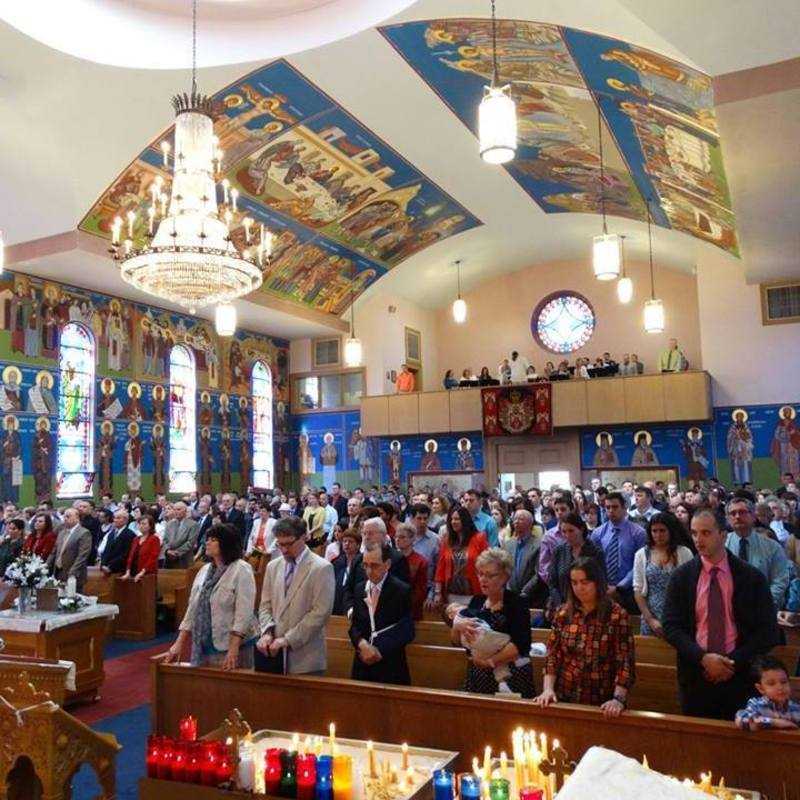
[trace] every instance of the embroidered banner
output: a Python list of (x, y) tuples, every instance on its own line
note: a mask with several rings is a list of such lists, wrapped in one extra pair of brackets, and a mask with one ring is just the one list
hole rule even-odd
[(483, 429), (484, 436), (524, 435), (536, 435), (549, 436), (553, 434), (552, 411), (552, 385), (548, 382), (527, 385), (507, 386), (484, 388), (481, 392)]

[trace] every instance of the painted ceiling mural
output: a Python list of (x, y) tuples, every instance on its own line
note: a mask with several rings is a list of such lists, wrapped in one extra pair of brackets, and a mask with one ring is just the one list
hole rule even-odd
[[(373, 282), (408, 257), (441, 240), (481, 224), (479, 220), (439, 188), (284, 60), (280, 59), (248, 75), (212, 96), (220, 112), (214, 128), (224, 152), (222, 174), (240, 191), (239, 206), (258, 223), (264, 223), (276, 236), (274, 251), (260, 291), (331, 314), (340, 315), (349, 304), (351, 291), (356, 297)], [(143, 241), (147, 231), (147, 208), (150, 203), (150, 186), (158, 175), (167, 183), (172, 173), (164, 167), (160, 141), (167, 139), (172, 145), (173, 127), (150, 144), (104, 193), (80, 224), (80, 230), (109, 238), (114, 217), (132, 210), (138, 211), (134, 240)], [(235, 242), (245, 239), (242, 226), (232, 231)]]
[[(656, 224), (693, 235), (738, 256), (738, 244), (716, 122), (711, 79), (700, 72), (652, 52), (618, 40), (572, 29), (522, 20), (498, 20), (498, 61), (501, 84), (511, 82), (518, 110), (519, 146), (515, 160), (504, 166), (544, 212), (600, 212), (598, 108), (602, 109), (605, 177), (604, 196), (608, 214), (645, 220), (647, 197)], [(404, 23), (380, 28), (384, 36), (473, 133), (477, 131), (477, 107), (492, 73), (491, 29), (489, 20), (455, 18)]]

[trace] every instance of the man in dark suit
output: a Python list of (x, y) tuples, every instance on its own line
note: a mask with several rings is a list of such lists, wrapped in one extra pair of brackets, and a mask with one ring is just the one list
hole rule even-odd
[(113, 524), (101, 542), (99, 549), (101, 551), (100, 564), (102, 571), (106, 574), (123, 574), (126, 570), (127, 560), (130, 547), (135, 535), (128, 525), (129, 518), (127, 511), (120, 507), (113, 515)]
[(74, 506), (79, 513), (81, 526), (90, 532), (92, 542), (92, 546), (89, 563), (94, 563), (97, 557), (97, 550), (103, 535), (99, 520), (95, 517), (95, 506), (93, 501), (84, 499), (75, 501)]
[(198, 501), (197, 509), (195, 517), (198, 523), (198, 535), (197, 544), (194, 557), (195, 560), (206, 560), (205, 551), (206, 536), (212, 526), (213, 522), (209, 501), (204, 497)]
[(229, 494), (224, 494), (220, 503), (220, 509), (222, 521), (228, 524), (233, 525), (239, 534), (243, 549), (246, 545), (246, 539), (245, 518), (243, 512), (235, 507), (235, 499), (233, 495)]
[(666, 639), (676, 648), (678, 656), (678, 681), (683, 713), (687, 715), (731, 720), (754, 693), (751, 671), (754, 658), (769, 651), (779, 640), (776, 613), (766, 578), (760, 571), (735, 556), (725, 548), (726, 536), (712, 510), (703, 510), (695, 513), (691, 523), (693, 539), (699, 555), (675, 569), (669, 582), (663, 615), (663, 626)]
[(514, 514), (512, 521), (514, 536), (505, 543), (504, 547), (511, 555), (514, 567), (506, 588), (521, 596), (530, 607), (536, 602), (543, 602), (547, 596), (547, 586), (539, 578), (538, 573), (540, 544), (544, 534), (540, 526), (534, 524), (533, 514), (525, 509), (518, 509)]
[(414, 627), (411, 615), (411, 602), (409, 586), (390, 574), (391, 558), (391, 549), (388, 545), (368, 544), (363, 557), (362, 565), (367, 577), (366, 581), (359, 581), (355, 588), (355, 597), (349, 635), (355, 651), (351, 677), (356, 680), (403, 685), (411, 685), (410, 676), (404, 647), (414, 639)]
[[(362, 524), (361, 529), (365, 549), (371, 544), (388, 546), (390, 563), (389, 571), (391, 575), (408, 586), (410, 582), (410, 574), (407, 560), (401, 553), (390, 545), (385, 524), (379, 516), (365, 520)], [(355, 600), (357, 584), (367, 581), (367, 576), (363, 564), (363, 554), (359, 554), (354, 560), (344, 587), (343, 600), (343, 613), (349, 616)]]
[(329, 499), (330, 504), (335, 508), (340, 521), (345, 519), (348, 515), (348, 502), (341, 492), (341, 486), (338, 482), (334, 482), (330, 488)]

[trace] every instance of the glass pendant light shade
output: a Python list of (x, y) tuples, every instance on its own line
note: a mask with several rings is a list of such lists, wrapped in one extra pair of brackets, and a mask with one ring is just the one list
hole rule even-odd
[(659, 299), (653, 298), (645, 302), (644, 309), (644, 322), (645, 332), (653, 334), (663, 332), (665, 328), (665, 316), (663, 302)]
[(603, 234), (593, 237), (593, 269), (595, 278), (602, 281), (614, 280), (620, 276), (622, 261), (622, 238), (616, 234)]
[(226, 337), (233, 336), (236, 330), (237, 322), (237, 314), (235, 306), (229, 303), (220, 303), (215, 310), (215, 326), (216, 332), (219, 336)]
[(453, 302), (452, 309), (453, 318), (456, 323), (462, 324), (466, 321), (467, 315), (467, 303), (460, 297)]
[(361, 366), (363, 354), (361, 340), (352, 336), (345, 341), (344, 350), (344, 359), (346, 367), (356, 367)]
[(517, 128), (516, 105), (509, 93), (510, 87), (487, 86), (479, 107), (478, 118), (480, 156), (488, 163), (497, 165), (507, 163), (514, 158), (517, 146)]
[(633, 281), (628, 277), (621, 277), (617, 284), (617, 294), (619, 302), (625, 304), (629, 303), (633, 296)]

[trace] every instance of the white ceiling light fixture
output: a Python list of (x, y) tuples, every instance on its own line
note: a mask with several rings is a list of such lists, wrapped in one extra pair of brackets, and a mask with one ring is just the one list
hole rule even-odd
[(598, 129), (600, 172), (599, 180), (600, 190), (599, 194), (603, 225), (603, 234), (593, 238), (592, 258), (594, 275), (596, 279), (603, 281), (613, 280), (619, 277), (621, 268), (622, 256), (621, 236), (608, 233), (605, 205), (605, 190), (602, 114), (598, 102)]
[(453, 320), (458, 324), (462, 324), (466, 321), (467, 315), (467, 305), (465, 301), (461, 296), (461, 282), (460, 269), (462, 261), (459, 259), (454, 262), (457, 270), (457, 284), (458, 288), (457, 295), (457, 299), (453, 302), (452, 309)]
[(235, 306), (228, 302), (217, 304), (215, 311), (215, 325), (216, 333), (221, 337), (232, 337), (236, 331), (237, 325), (237, 312)]
[(634, 287), (632, 279), (626, 275), (626, 269), (624, 255), (624, 242), (625, 236), (620, 236), (622, 253), (622, 276), (617, 283), (617, 294), (619, 302), (623, 304), (627, 304), (632, 300)]
[[(171, 102), (176, 112), (172, 186), (169, 198), (162, 177), (157, 175), (148, 188), (151, 202), (146, 211), (147, 220), (135, 210), (128, 210), (125, 221), (118, 215), (112, 225), (112, 257), (120, 266), (121, 277), (132, 286), (156, 297), (185, 307), (192, 313), (208, 304), (225, 303), (255, 291), (262, 284), (262, 270), (271, 252), (273, 235), (262, 226), (256, 232), (252, 218), (242, 216), (237, 205), (239, 193), (227, 180), (222, 181), (223, 205), (218, 207), (214, 172), (221, 171), (223, 154), (213, 133), (213, 99), (198, 92), (196, 77), (197, 0), (192, 1), (192, 94), (176, 95)], [(170, 146), (166, 140), (161, 143), (164, 167), (169, 166)], [(232, 239), (235, 225), (242, 248), (241, 252)]]
[(361, 366), (363, 358), (363, 349), (361, 340), (356, 337), (354, 322), (354, 300), (355, 266), (354, 263), (351, 271), (350, 304), (350, 337), (345, 341), (344, 350), (344, 361), (346, 366), (352, 368)]
[(649, 247), (649, 259), (651, 290), (651, 298), (645, 302), (644, 309), (644, 324), (645, 332), (650, 334), (661, 333), (665, 330), (665, 314), (663, 302), (655, 297), (654, 280), (653, 251), (652, 238), (650, 204), (648, 200), (647, 205), (648, 239)]
[(493, 72), (491, 85), (486, 88), (478, 110), (479, 151), (482, 159), (488, 163), (496, 165), (507, 163), (514, 158), (517, 147), (517, 126), (516, 105), (510, 94), (510, 84), (499, 86), (497, 55), (495, 0), (491, 0), (491, 21)]

